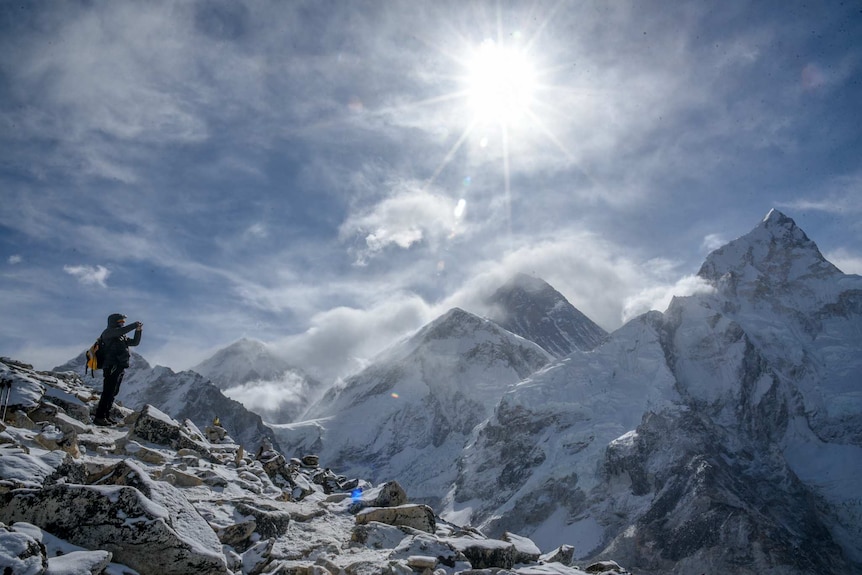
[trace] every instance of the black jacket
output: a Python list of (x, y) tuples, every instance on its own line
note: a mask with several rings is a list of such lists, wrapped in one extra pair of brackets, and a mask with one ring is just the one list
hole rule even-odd
[(104, 330), (101, 335), (102, 344), (104, 351), (104, 369), (115, 367), (127, 368), (130, 364), (130, 355), (129, 347), (138, 345), (141, 340), (142, 331), (136, 331), (133, 339), (128, 338), (125, 334), (136, 329), (136, 323), (130, 325), (119, 327), (110, 327)]

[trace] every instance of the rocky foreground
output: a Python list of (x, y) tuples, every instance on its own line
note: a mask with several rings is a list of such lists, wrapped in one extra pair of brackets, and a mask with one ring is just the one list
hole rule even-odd
[(74, 373), (41, 372), (7, 358), (0, 358), (0, 379), (9, 403), (0, 426), (0, 569), (5, 574), (267, 574), (410, 574), (501, 573), (540, 574), (627, 573), (610, 560), (580, 569), (570, 565), (574, 550), (566, 545), (544, 554), (528, 539), (507, 532), (500, 540), (487, 538), (475, 529), (453, 525), (440, 519), (429, 506), (412, 504), (396, 480), (375, 486), (360, 479), (346, 478), (320, 466), (315, 455), (291, 460), (264, 444), (251, 454), (233, 440), (217, 420), (202, 430), (186, 419), (182, 424), (149, 405), (137, 412), (115, 406), (112, 417), (123, 420), (116, 427), (100, 428), (89, 423), (99, 395)]

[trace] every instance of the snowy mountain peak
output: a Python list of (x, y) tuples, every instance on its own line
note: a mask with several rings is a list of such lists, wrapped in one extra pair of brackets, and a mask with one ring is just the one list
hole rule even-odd
[(604, 330), (569, 303), (563, 295), (542, 279), (519, 273), (495, 292), (488, 302), (491, 308), (489, 315), (492, 320), (506, 329), (536, 343), (557, 358), (561, 358), (577, 350), (591, 350), (604, 340), (607, 334)]
[(716, 285), (722, 277), (731, 274), (734, 283), (767, 282), (773, 286), (786, 284), (798, 280), (841, 275), (840, 271), (823, 257), (817, 246), (793, 220), (774, 208), (752, 231), (709, 254), (698, 275)]
[(538, 293), (542, 292), (553, 293), (557, 293), (552, 286), (540, 278), (519, 272), (508, 282), (500, 289), (506, 290), (519, 289), (531, 293)]
[(287, 370), (295, 370), (285, 359), (281, 357), (268, 345), (258, 340), (243, 338), (216, 352), (213, 356), (194, 367), (193, 370), (209, 379), (223, 390), (254, 380), (272, 380), (279, 379)]

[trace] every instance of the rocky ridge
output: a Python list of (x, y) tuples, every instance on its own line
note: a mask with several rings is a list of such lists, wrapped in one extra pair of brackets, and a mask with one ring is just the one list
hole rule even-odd
[[(117, 402), (130, 408), (140, 410), (144, 405), (151, 404), (172, 417), (180, 420), (189, 419), (201, 428), (218, 416), (223, 417), (225, 427), (233, 438), (247, 449), (256, 450), (264, 440), (277, 445), (277, 441), (272, 432), (264, 423), (260, 415), (245, 408), (241, 403), (226, 396), (211, 382), (196, 372), (190, 371), (175, 372), (170, 368), (162, 366), (152, 367), (140, 354), (132, 353), (130, 367), (126, 370), (125, 377), (117, 397)], [(54, 369), (57, 373), (70, 371), (82, 376), (84, 380), (101, 388), (101, 373), (97, 370), (95, 378), (87, 374), (83, 354)]]
[(0, 361), (0, 379), (10, 395), (0, 430), (0, 570), (18, 575), (41, 574), (145, 575), (194, 573), (220, 575), (297, 574), (445, 574), (492, 572), (574, 575), (628, 572), (609, 560), (581, 569), (571, 566), (572, 548), (563, 546), (544, 554), (528, 539), (510, 532), (494, 540), (469, 527), (460, 527), (441, 519), (428, 506), (411, 503), (396, 480), (374, 486), (359, 478), (349, 479), (321, 466), (317, 455), (290, 460), (265, 443), (253, 454), (234, 441), (217, 419), (202, 430), (189, 420), (179, 422), (149, 404), (138, 411), (116, 407), (124, 421), (114, 428), (94, 427), (89, 420), (98, 395), (73, 372), (41, 372), (4, 357)]

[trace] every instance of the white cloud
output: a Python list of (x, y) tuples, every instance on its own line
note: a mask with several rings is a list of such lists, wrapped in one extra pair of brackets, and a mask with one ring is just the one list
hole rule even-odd
[(311, 319), (311, 326), (305, 333), (287, 338), (274, 344), (292, 362), (325, 381), (344, 376), (363, 367), (369, 359), (406, 334), (422, 326), (433, 318), (431, 308), (419, 297), (412, 294), (393, 294), (383, 302), (364, 309), (340, 307), (319, 313)]
[(709, 253), (723, 246), (728, 243), (726, 239), (720, 234), (707, 234), (704, 238), (701, 244), (701, 251)]
[(606, 330), (612, 331), (628, 318), (624, 302), (642, 290), (645, 285), (667, 285), (680, 275), (676, 264), (667, 260), (656, 259), (639, 262), (631, 250), (624, 250), (591, 232), (557, 232), (556, 237), (524, 245), (498, 259), (490, 259), (474, 265), (475, 273), (457, 292), (436, 306), (435, 313), (441, 313), (450, 307), (458, 306), (474, 313), (487, 314), (485, 299), (516, 273), (524, 273), (544, 279), (578, 309)]
[(636, 294), (626, 298), (623, 309), (623, 321), (628, 321), (641, 314), (651, 310), (663, 311), (667, 309), (672, 298), (712, 292), (714, 288), (702, 279), (696, 276), (689, 275), (682, 278), (672, 285), (657, 284), (646, 288)]
[(839, 248), (825, 255), (826, 259), (833, 263), (837, 267), (846, 274), (851, 274), (862, 275), (862, 254), (851, 252), (843, 248)]
[(800, 198), (790, 201), (776, 203), (779, 208), (786, 208), (801, 212), (808, 211), (818, 211), (831, 214), (844, 215), (862, 213), (862, 173), (838, 176), (827, 182), (818, 190), (814, 190), (811, 198)]
[(285, 403), (300, 403), (304, 379), (297, 374), (287, 373), (281, 381), (251, 381), (225, 390), (224, 395), (241, 403), (247, 408), (260, 414), (276, 412)]
[(97, 285), (103, 287), (107, 287), (106, 281), (111, 272), (105, 267), (100, 265), (94, 266), (84, 266), (86, 265), (74, 266), (67, 265), (63, 267), (65, 272), (75, 277), (84, 285)]
[(22, 256), (15, 254), (17, 255), (10, 255), (7, 261), (10, 265), (15, 265), (21, 263), (23, 260)]
[(343, 239), (357, 234), (364, 237), (365, 247), (357, 252), (356, 262), (362, 264), (392, 245), (405, 249), (425, 240), (433, 242), (456, 232), (465, 212), (466, 204), (465, 200), (454, 200), (443, 195), (428, 192), (415, 183), (403, 183), (388, 197), (363, 212), (351, 216), (341, 225), (340, 234)]

